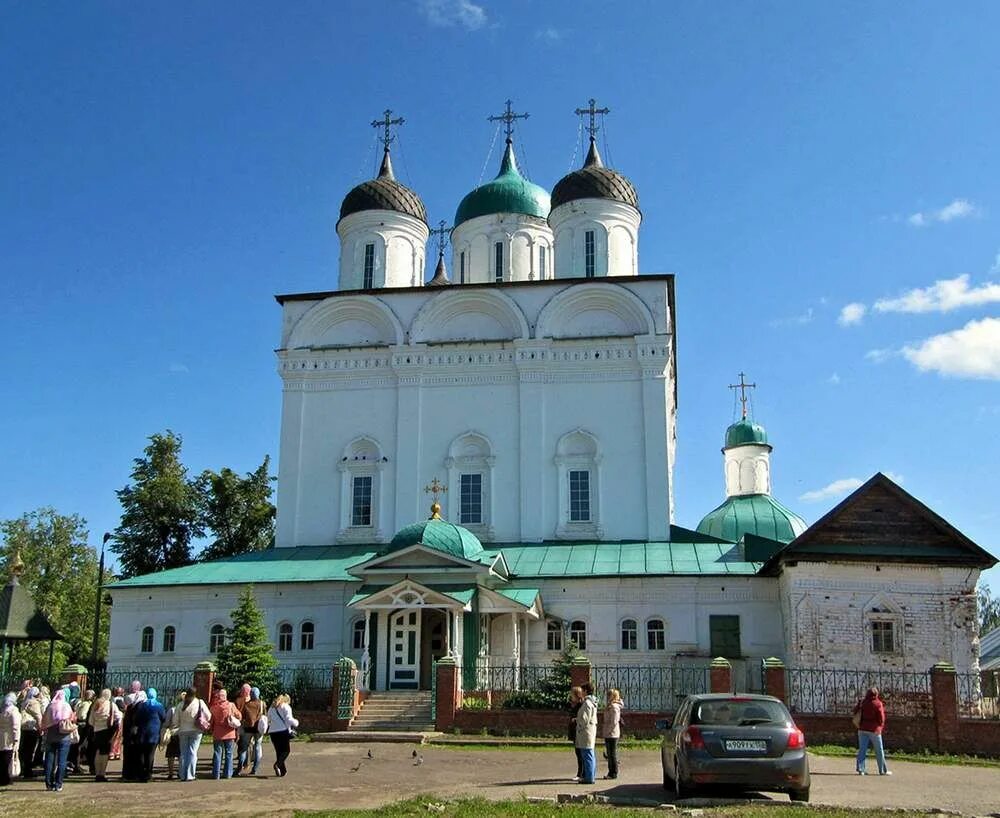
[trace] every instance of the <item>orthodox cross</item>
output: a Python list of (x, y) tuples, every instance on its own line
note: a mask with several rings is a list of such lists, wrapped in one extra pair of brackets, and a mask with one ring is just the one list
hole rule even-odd
[(424, 487), (425, 493), (430, 493), (433, 497), (431, 508), (431, 519), (441, 519), (440, 513), (441, 507), (438, 501), (439, 495), (447, 491), (447, 487), (439, 482), (435, 476), (430, 484)]
[(371, 127), (384, 129), (384, 134), (378, 138), (383, 142), (384, 147), (388, 150), (390, 144), (395, 138), (391, 133), (391, 127), (395, 125), (398, 126), (404, 124), (404, 120), (401, 116), (395, 119), (391, 118), (392, 110), (386, 109), (383, 114), (383, 119), (372, 120)]
[(439, 223), (439, 227), (429, 232), (437, 236), (439, 256), (443, 256), (445, 248), (447, 244), (449, 230), (446, 226), (446, 221), (442, 219)]
[(742, 419), (747, 418), (747, 404), (749, 399), (746, 390), (756, 388), (756, 383), (746, 383), (744, 373), (740, 371), (739, 376), (740, 380), (739, 384), (732, 384), (727, 388), (740, 390), (740, 399), (742, 406)]
[(501, 121), (505, 123), (506, 142), (512, 142), (513, 124), (517, 119), (528, 119), (529, 113), (517, 114), (512, 112), (512, 102), (509, 98), (506, 102), (506, 109), (504, 113), (500, 115), (492, 115), (488, 117), (488, 121)]
[(610, 108), (596, 108), (596, 99), (590, 98), (588, 109), (579, 108), (575, 109), (575, 114), (579, 116), (589, 115), (589, 126), (586, 127), (592, 140), (596, 138), (596, 134), (600, 128), (596, 123), (596, 118), (597, 114), (604, 115), (610, 112)]

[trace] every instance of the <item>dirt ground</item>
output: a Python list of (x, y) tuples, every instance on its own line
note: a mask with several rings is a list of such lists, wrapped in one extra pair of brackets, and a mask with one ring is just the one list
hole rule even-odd
[[(662, 789), (658, 751), (636, 750), (623, 753), (621, 777), (615, 781), (598, 780), (594, 785), (576, 785), (569, 778), (576, 770), (572, 752), (549, 751), (452, 749), (399, 744), (333, 744), (296, 742), (288, 763), (288, 776), (276, 779), (268, 762), (269, 746), (264, 757), (266, 776), (219, 781), (210, 780), (210, 749), (202, 748), (198, 782), (167, 781), (161, 771), (150, 784), (123, 783), (116, 780), (96, 785), (89, 776), (71, 776), (60, 794), (46, 792), (42, 781), (20, 782), (0, 793), (0, 814), (58, 814), (57, 803), (73, 813), (132, 816), (167, 814), (289, 815), (292, 809), (323, 809), (377, 806), (423, 793), (445, 797), (480, 796), (494, 800), (588, 792), (631, 798), (671, 800)], [(976, 817), (1000, 811), (1000, 772), (995, 768), (941, 766), (890, 761), (893, 777), (856, 776), (851, 759), (812, 757), (812, 802), (831, 805), (873, 807), (941, 808)], [(788, 800), (786, 795), (773, 795), (774, 800)], [(423, 762), (412, 757), (415, 749)], [(375, 758), (366, 758), (370, 748)]]

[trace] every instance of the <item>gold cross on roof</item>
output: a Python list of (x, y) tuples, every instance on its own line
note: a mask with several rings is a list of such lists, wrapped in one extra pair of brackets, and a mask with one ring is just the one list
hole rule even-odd
[(433, 497), (431, 508), (431, 519), (442, 519), (440, 515), (441, 507), (438, 501), (439, 495), (447, 492), (447, 487), (434, 477), (429, 485), (424, 487), (425, 493), (430, 493)]

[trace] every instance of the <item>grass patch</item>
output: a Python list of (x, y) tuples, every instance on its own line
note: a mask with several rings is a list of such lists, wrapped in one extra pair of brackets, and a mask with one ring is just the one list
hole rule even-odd
[[(886, 754), (887, 759), (891, 761), (902, 761), (946, 765), (955, 765), (1000, 768), (1000, 758), (983, 757), (979, 756), (962, 754), (951, 754), (928, 751), (916, 752), (887, 749)], [(809, 752), (819, 756), (848, 757), (853, 758), (857, 752), (857, 748), (825, 744), (808, 746)], [(874, 758), (874, 754), (869, 751), (869, 758)]]
[[(481, 818), (484, 814), (496, 818), (544, 818), (557, 815), (562, 818), (649, 818), (652, 812), (650, 808), (579, 804), (531, 803), (525, 800), (493, 802), (482, 799), (463, 799), (451, 801), (436, 799), (432, 796), (425, 796), (374, 809), (364, 810), (343, 810), (314, 812), (298, 811), (293, 814), (298, 818), (435, 818)], [(705, 818), (822, 818), (886, 818), (886, 809), (850, 809), (781, 804), (776, 813), (775, 806), (752, 805), (700, 808)], [(923, 818), (923, 813), (909, 812), (909, 818)]]

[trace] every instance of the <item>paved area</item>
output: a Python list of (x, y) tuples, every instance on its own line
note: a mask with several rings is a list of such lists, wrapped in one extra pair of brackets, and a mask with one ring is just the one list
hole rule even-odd
[[(265, 756), (266, 776), (219, 781), (203, 778), (186, 784), (159, 777), (149, 784), (93, 783), (89, 777), (71, 776), (61, 794), (45, 793), (42, 781), (20, 782), (0, 794), (0, 814), (26, 814), (58, 804), (93, 815), (211, 814), (246, 815), (289, 815), (292, 809), (323, 809), (376, 806), (420, 794), (435, 794), (443, 797), (478, 796), (495, 799), (591, 792), (620, 797), (671, 800), (663, 791), (657, 750), (624, 751), (622, 776), (616, 781), (601, 781), (589, 786), (573, 784), (568, 778), (576, 772), (572, 751), (498, 750), (455, 749), (399, 744), (372, 745), (373, 759), (367, 758), (367, 746), (296, 742), (288, 763), (289, 773), (285, 778), (275, 778)], [(892, 764), (893, 777), (856, 776), (851, 759), (813, 757), (812, 801), (823, 804), (872, 807), (941, 808), (976, 817), (1000, 810), (1000, 769), (905, 763)], [(203, 750), (199, 771), (203, 777), (209, 769), (208, 754)], [(784, 801), (787, 795), (764, 796)]]

